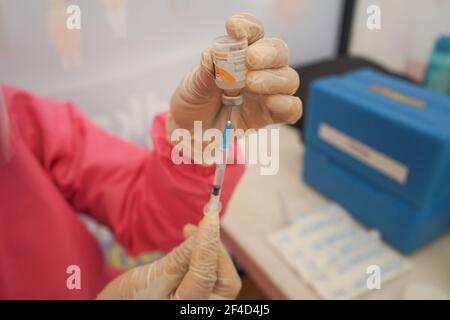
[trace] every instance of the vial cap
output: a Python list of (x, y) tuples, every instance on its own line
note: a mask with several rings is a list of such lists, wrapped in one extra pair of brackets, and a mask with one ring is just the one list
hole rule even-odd
[(242, 93), (236, 96), (229, 96), (222, 94), (222, 102), (224, 105), (231, 106), (239, 106), (243, 104), (244, 100)]

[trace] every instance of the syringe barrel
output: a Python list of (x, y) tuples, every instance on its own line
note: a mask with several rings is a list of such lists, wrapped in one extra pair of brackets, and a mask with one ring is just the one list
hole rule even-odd
[(224, 177), (226, 166), (225, 162), (224, 164), (216, 164), (216, 167), (213, 182), (213, 186), (222, 187)]

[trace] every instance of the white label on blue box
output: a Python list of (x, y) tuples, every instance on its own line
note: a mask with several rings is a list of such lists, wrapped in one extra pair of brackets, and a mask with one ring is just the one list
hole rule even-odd
[(325, 123), (320, 123), (318, 133), (321, 139), (362, 162), (368, 166), (378, 171), (399, 183), (404, 184), (407, 180), (409, 170), (407, 166), (392, 158), (380, 152), (331, 126)]

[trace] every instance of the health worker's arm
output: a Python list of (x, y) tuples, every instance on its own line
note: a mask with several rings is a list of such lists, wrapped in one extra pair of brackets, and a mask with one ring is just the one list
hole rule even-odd
[[(154, 149), (150, 151), (117, 138), (93, 125), (70, 103), (52, 101), (34, 96), (24, 91), (4, 85), (3, 90), (4, 96), (18, 130), (24, 141), (66, 199), (76, 211), (89, 214), (96, 220), (110, 228), (118, 239), (132, 255), (149, 250), (159, 250), (168, 251), (183, 240), (182, 230), (185, 223), (197, 224), (203, 216), (203, 207), (209, 198), (214, 168), (191, 164), (174, 165), (171, 159), (172, 146), (167, 140), (166, 127), (167, 114), (158, 115), (154, 120), (151, 132), (153, 141)], [(228, 165), (222, 196), (224, 209), (244, 169), (244, 165)]]

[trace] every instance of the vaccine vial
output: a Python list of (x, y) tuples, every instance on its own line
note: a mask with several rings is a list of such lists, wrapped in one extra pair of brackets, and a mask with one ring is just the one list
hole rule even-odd
[(218, 87), (225, 91), (222, 96), (222, 102), (227, 105), (237, 106), (243, 104), (243, 96), (241, 93), (241, 89), (245, 87), (246, 65), (246, 50), (248, 46), (247, 39), (237, 40), (228, 36), (221, 36), (216, 38), (213, 45), (213, 60), (215, 68), (215, 81)]

